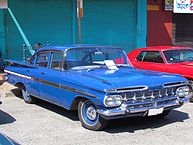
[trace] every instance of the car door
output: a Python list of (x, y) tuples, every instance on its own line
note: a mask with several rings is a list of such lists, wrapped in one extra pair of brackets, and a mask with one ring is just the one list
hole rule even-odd
[(36, 65), (35, 67), (36, 61), (37, 54), (36, 54), (30, 59), (29, 63), (30, 64), (28, 65), (32, 67), (27, 67), (25, 70), (22, 70), (26, 72), (24, 73), (32, 78), (30, 79), (25, 83), (27, 88), (31, 95), (38, 97), (40, 97), (40, 82), (37, 81), (37, 80), (39, 77), (39, 69)]
[(62, 69), (63, 57), (63, 52), (59, 51), (51, 51), (50, 54), (49, 60), (47, 66), (48, 67), (41, 68), (41, 82), (42, 82), (40, 86), (40, 93), (41, 97), (51, 102), (56, 104), (61, 105), (63, 106), (62, 102), (62, 98), (60, 89), (61, 89), (60, 81), (61, 77), (63, 74), (64, 73)]
[(166, 70), (166, 66), (161, 53), (159, 52), (161, 51), (142, 51), (136, 58), (135, 63), (135, 67), (141, 69), (145, 69), (149, 70), (160, 71), (165, 72)]

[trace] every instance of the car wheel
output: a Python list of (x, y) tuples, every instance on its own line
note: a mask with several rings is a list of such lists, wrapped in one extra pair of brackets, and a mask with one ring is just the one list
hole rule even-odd
[(22, 91), (22, 95), (25, 102), (30, 104), (35, 103), (36, 99), (37, 98), (32, 97), (29, 93), (26, 88), (23, 88)]
[(91, 101), (87, 100), (83, 101), (80, 101), (78, 105), (78, 115), (79, 119), (81, 122), (83, 127), (84, 127), (91, 130), (101, 130), (105, 128), (108, 122), (108, 121), (104, 119), (98, 114), (94, 105)]

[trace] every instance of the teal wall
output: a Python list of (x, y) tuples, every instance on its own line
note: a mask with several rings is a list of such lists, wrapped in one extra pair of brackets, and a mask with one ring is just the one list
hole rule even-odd
[[(51, 45), (59, 45), (72, 44), (74, 40), (74, 36), (73, 35), (74, 31), (72, 26), (73, 26), (72, 16), (73, 16), (72, 10), (73, 8), (73, 0), (56, 0), (58, 1), (50, 0), (9, 0), (9, 7), (12, 11), (14, 15), (32, 46), (34, 46), (34, 44), (39, 42), (45, 45), (48, 43)], [(6, 46), (7, 52), (8, 57), (14, 59), (23, 59), (23, 50), (22, 45), (24, 41), (21, 36), (14, 22), (10, 16), (10, 14), (6, 10), (5, 19), (5, 23), (7, 28), (6, 31), (6, 42), (7, 42)], [(30, 56), (28, 53), (26, 57)]]
[(136, 36), (136, 26), (137, 4), (135, 0), (110, 0), (112, 1), (104, 0), (84, 0), (84, 17), (83, 17), (81, 22), (82, 30), (81, 29), (82, 35), (82, 43), (105, 45), (119, 46), (123, 48), (128, 52), (136, 48), (135, 38)]
[(84, 0), (84, 16), (81, 20), (81, 25), (82, 43), (86, 43), (106, 45), (110, 45), (119, 46), (123, 48), (127, 53), (134, 49), (142, 47), (146, 47), (147, 27), (147, 0), (109, 0), (111, 1), (105, 0)]
[[(87, 43), (103, 45), (111, 45), (120, 46), (125, 49), (127, 53), (134, 49), (146, 46), (147, 24), (147, 0), (84, 0), (84, 16), (81, 21), (82, 35), (82, 43)], [(78, 43), (78, 29), (76, 11), (76, 0), (58, 0), (57, 2), (53, 0), (9, 0), (9, 6), (14, 14), (24, 32), (32, 45), (38, 42), (45, 44), (49, 41), (52, 45), (63, 45), (67, 44)], [(6, 51), (8, 58), (17, 59), (22, 59), (23, 57), (22, 46), (23, 40), (16, 27), (7, 10), (5, 10), (5, 15), (3, 14), (3, 10), (0, 10), (0, 47), (5, 48), (5, 44), (6, 46)], [(5, 49), (3, 49), (3, 55), (5, 56)], [(4, 23), (5, 23), (6, 29), (4, 29)], [(4, 18), (5, 22), (3, 22)], [(6, 45), (5, 43), (6, 38)]]
[(137, 0), (137, 17), (136, 32), (136, 48), (145, 47), (146, 47), (147, 43), (146, 45), (147, 37), (147, 0)]
[(4, 10), (2, 9), (0, 9), (0, 49), (2, 53), (4, 59), (6, 57), (5, 46), (5, 35), (4, 20)]

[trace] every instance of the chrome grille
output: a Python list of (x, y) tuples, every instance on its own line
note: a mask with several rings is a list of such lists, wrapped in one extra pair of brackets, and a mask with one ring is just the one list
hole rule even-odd
[(164, 88), (160, 90), (152, 90), (144, 91), (132, 92), (128, 92), (124, 94), (123, 93), (123, 97), (126, 102), (129, 106), (131, 108), (149, 107), (154, 106), (159, 104), (160, 105), (162, 104), (171, 102), (176, 100), (175, 94), (176, 88), (174, 87), (172, 88)]

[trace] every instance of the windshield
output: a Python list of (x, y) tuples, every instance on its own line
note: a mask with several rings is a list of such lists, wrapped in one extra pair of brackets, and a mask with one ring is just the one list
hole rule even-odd
[(165, 56), (168, 63), (184, 62), (189, 61), (193, 61), (193, 49), (180, 49), (178, 50), (168, 50), (163, 52)]
[(69, 49), (66, 54), (66, 63), (68, 68), (70, 69), (74, 69), (78, 67), (78, 69), (84, 69), (96, 67), (105, 67), (105, 62), (106, 60), (110, 60), (114, 62), (115, 65), (119, 65), (128, 64), (127, 56), (125, 54), (123, 50), (119, 48), (103, 47), (87, 47), (85, 48), (81, 48)]

